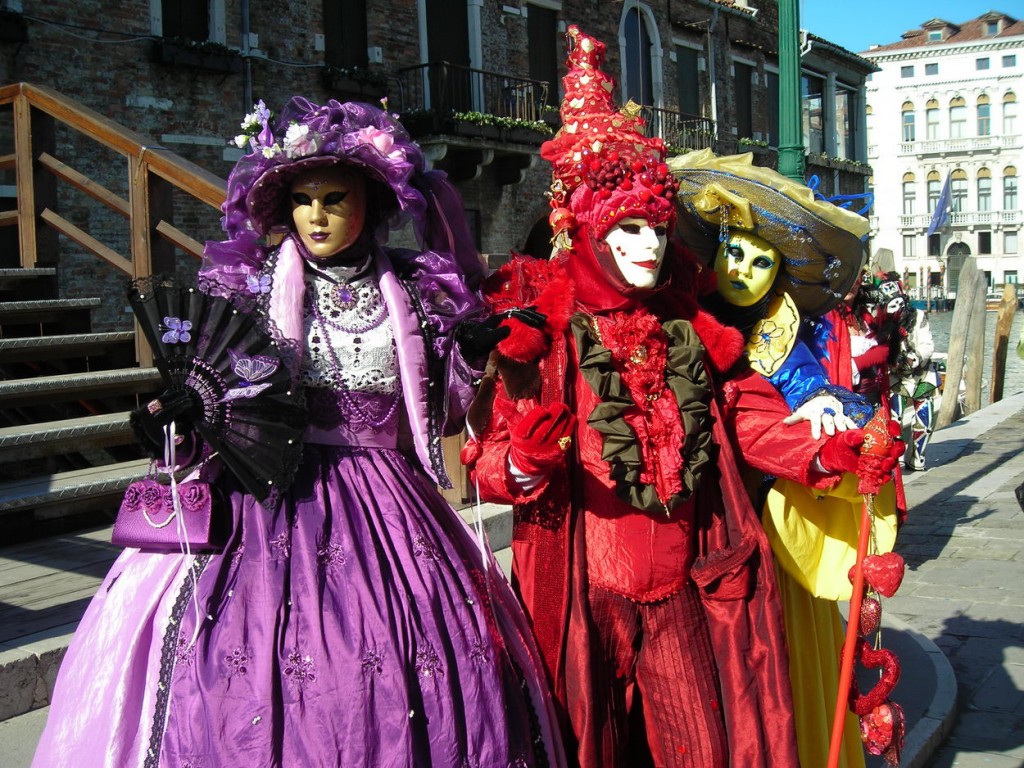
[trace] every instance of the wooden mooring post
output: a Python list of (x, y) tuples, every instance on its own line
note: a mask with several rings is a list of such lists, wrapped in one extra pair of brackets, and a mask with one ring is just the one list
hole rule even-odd
[(986, 362), (985, 349), (986, 296), (988, 284), (980, 270), (974, 285), (974, 293), (964, 295), (971, 302), (970, 317), (967, 330), (967, 343), (964, 376), (965, 390), (964, 416), (975, 412), (981, 408), (981, 394), (983, 383), (983, 370)]
[(996, 321), (990, 393), (990, 403), (995, 403), (1002, 399), (1010, 331), (1018, 305), (1016, 290), (1016, 285), (1012, 284), (1004, 285)]
[[(979, 360), (983, 360), (984, 338), (985, 291), (982, 273), (978, 271), (974, 258), (967, 258), (961, 268), (957, 290), (957, 297), (953, 312), (942, 400), (936, 422), (936, 428), (940, 429), (952, 422), (957, 410), (960, 382), (964, 375), (965, 352), (972, 346), (980, 346), (983, 353)], [(978, 339), (968, 339), (972, 325), (971, 320), (975, 311), (981, 315), (981, 333)], [(979, 377), (977, 400), (980, 404), (980, 381)], [(968, 391), (968, 403), (972, 397)]]

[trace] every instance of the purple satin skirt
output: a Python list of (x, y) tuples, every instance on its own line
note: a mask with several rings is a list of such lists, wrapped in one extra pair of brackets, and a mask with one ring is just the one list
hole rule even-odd
[(63, 664), (45, 732), (36, 755), (34, 766), (92, 765), (211, 766), (444, 766), (501, 768), (563, 764), (552, 705), (526, 621), (512, 593), (489, 555), (486, 569), (478, 541), (431, 484), (395, 450), (307, 445), (303, 464), (289, 493), (270, 511), (239, 491), (229, 494), (236, 525), (232, 542), (221, 555), (123, 553), (89, 608)]

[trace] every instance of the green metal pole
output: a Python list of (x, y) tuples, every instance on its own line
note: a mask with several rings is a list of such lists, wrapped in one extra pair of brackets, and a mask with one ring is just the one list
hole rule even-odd
[(778, 171), (783, 175), (804, 184), (805, 150), (803, 142), (801, 77), (799, 39), (799, 0), (779, 0), (779, 112), (780, 118)]

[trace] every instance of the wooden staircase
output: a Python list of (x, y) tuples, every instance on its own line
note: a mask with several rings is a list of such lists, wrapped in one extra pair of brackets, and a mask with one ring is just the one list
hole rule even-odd
[(128, 423), (128, 410), (136, 406), (139, 397), (151, 395), (159, 385), (159, 375), (154, 368), (139, 368), (135, 363), (135, 334), (131, 331), (96, 333), (90, 331), (89, 312), (101, 302), (95, 298), (19, 298), (39, 292), (31, 282), (54, 282), (56, 269), (14, 269), (0, 272), (0, 404), (0, 510), (5, 542), (31, 539), (77, 527), (108, 522), (116, 508), (116, 498), (131, 481), (146, 473), (149, 464), (135, 445)]
[[(147, 473), (149, 463), (136, 444), (127, 420), (130, 411), (162, 389), (149, 349), (135, 328), (95, 331), (94, 314), (108, 301), (124, 302), (124, 295), (89, 296), (64, 294), (59, 288), (64, 255), (70, 250), (86, 253), (123, 274), (123, 282), (155, 272), (194, 272), (203, 246), (175, 224), (176, 218), (191, 222), (205, 214), (215, 225), (226, 182), (123, 127), (49, 89), (22, 83), (0, 88), (0, 136), (4, 115), (9, 116), (13, 150), (5, 155), (0, 145), (0, 183), (17, 188), (17, 209), (0, 212), (0, 531), (0, 543), (11, 544), (112, 522), (124, 487)], [(126, 159), (123, 169), (109, 169), (110, 178), (91, 178), (73, 167), (99, 165), (81, 157), (82, 147), (93, 144), (100, 153), (116, 152)], [(93, 208), (118, 213), (125, 223), (123, 233), (111, 235), (109, 225), (103, 228), (103, 238), (89, 231), (90, 213), (82, 213), (82, 199)], [(110, 191), (109, 187), (128, 188), (127, 199)], [(60, 204), (73, 198), (65, 215)]]

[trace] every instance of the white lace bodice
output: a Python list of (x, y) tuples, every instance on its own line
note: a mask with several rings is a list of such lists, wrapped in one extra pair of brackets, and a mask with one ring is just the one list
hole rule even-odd
[(307, 386), (370, 394), (389, 395), (396, 393), (399, 387), (398, 363), (393, 330), (387, 316), (387, 310), (369, 259), (358, 267), (332, 267), (310, 270), (306, 278), (306, 294), (303, 320), (306, 343), (300, 381)]

